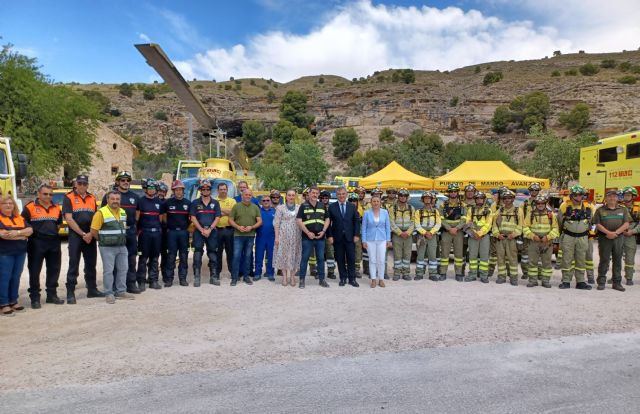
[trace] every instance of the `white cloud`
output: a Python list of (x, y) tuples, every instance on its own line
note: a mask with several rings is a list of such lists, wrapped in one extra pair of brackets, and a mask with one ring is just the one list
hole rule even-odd
[[(612, 1), (620, 4), (613, 12), (596, 0), (554, 0), (519, 0), (521, 6), (539, 17), (545, 24), (537, 26), (530, 20), (508, 21), (473, 10), (466, 11), (456, 7), (438, 8), (425, 6), (421, 8), (373, 5), (368, 0), (350, 4), (337, 10), (322, 24), (307, 34), (299, 35), (276, 31), (256, 35), (245, 44), (239, 44), (229, 48), (210, 49), (187, 60), (175, 63), (186, 79), (192, 78), (225, 80), (231, 77), (261, 77), (287, 81), (306, 75), (323, 74), (337, 74), (348, 78), (364, 76), (377, 70), (405, 67), (426, 70), (447, 70), (487, 61), (533, 59), (551, 55), (554, 50), (561, 50), (565, 53), (583, 49), (589, 51), (616, 51), (624, 49), (635, 49), (640, 38), (640, 27), (637, 23), (638, 9), (631, 6), (634, 1)], [(498, 3), (507, 0), (494, 0)]]
[(150, 44), (151, 40), (148, 35), (147, 35), (144, 33), (138, 33), (138, 35), (139, 39)]

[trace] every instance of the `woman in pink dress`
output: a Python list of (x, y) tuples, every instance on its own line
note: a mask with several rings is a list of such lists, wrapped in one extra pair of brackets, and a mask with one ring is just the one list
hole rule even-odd
[(295, 276), (295, 272), (299, 269), (301, 257), (301, 233), (296, 223), (296, 217), (300, 206), (295, 204), (296, 192), (293, 190), (288, 190), (285, 197), (285, 203), (277, 207), (274, 220), (275, 240), (274, 268), (282, 271), (283, 276), (282, 285), (287, 286), (290, 282), (291, 286), (296, 286)]

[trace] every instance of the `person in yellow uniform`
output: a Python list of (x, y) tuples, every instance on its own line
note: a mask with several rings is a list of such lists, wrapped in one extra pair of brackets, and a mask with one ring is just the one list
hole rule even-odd
[(223, 253), (226, 253), (227, 269), (231, 274), (233, 257), (234, 231), (233, 227), (229, 223), (229, 216), (233, 207), (237, 203), (234, 198), (228, 196), (228, 185), (223, 182), (219, 182), (217, 188), (217, 196), (215, 198), (220, 206), (221, 212), (220, 218), (216, 226), (217, 232), (217, 248), (216, 253), (217, 259), (216, 264), (217, 266), (216, 273), (220, 278), (223, 262)]
[(437, 269), (438, 265), (437, 257), (438, 237), (438, 233), (441, 227), (441, 220), (439, 211), (435, 207), (436, 195), (430, 191), (425, 191), (421, 197), (424, 207), (415, 211), (413, 218), (416, 231), (418, 232), (417, 247), (416, 272), (414, 280), (420, 280), (424, 278), (425, 274), (425, 269), (428, 265), (427, 273), (430, 280), (435, 281), (439, 280)]
[(403, 188), (398, 193), (398, 200), (396, 204), (392, 205), (388, 211), (389, 212), (392, 235), (392, 240), (394, 259), (394, 271), (393, 280), (396, 281), (402, 277), (403, 280), (411, 280), (410, 274), (410, 262), (413, 242), (412, 237), (414, 229), (413, 214), (414, 208), (408, 203), (409, 191)]
[(552, 274), (552, 267), (551, 258), (553, 250), (553, 240), (559, 235), (559, 231), (557, 219), (553, 212), (547, 205), (548, 198), (543, 195), (538, 195), (534, 200), (534, 206), (524, 218), (523, 236), (531, 242), (528, 245), (528, 252), (530, 260), (529, 267), (529, 281), (526, 287), (533, 287), (538, 286), (538, 280), (541, 280), (541, 285), (546, 288), (551, 288), (550, 281)]
[(463, 242), (464, 234), (462, 230), (466, 223), (466, 210), (464, 204), (459, 197), (459, 186), (456, 182), (448, 185), (447, 191), (448, 199), (442, 206), (440, 210), (443, 231), (441, 237), (440, 280), (445, 280), (449, 262), (449, 256), (452, 246), (454, 251), (454, 265), (456, 281), (462, 282), (464, 277), (463, 272)]
[(469, 236), (468, 244), (469, 246), (469, 261), (470, 265), (468, 274), (464, 279), (465, 282), (475, 281), (479, 276), (481, 283), (488, 283), (490, 236), (493, 220), (493, 215), (490, 207), (486, 202), (486, 193), (477, 190), (474, 197), (475, 199), (475, 206), (468, 207), (466, 218), (466, 231)]
[(515, 193), (509, 190), (501, 192), (501, 206), (497, 208), (493, 221), (492, 236), (496, 239), (497, 263), (498, 273), (496, 283), (501, 284), (506, 282), (507, 274), (507, 264), (509, 268), (510, 283), (514, 286), (518, 286), (518, 260), (516, 240), (522, 233), (523, 217), (522, 210), (515, 206), (514, 207)]
[[(490, 241), (489, 271), (488, 275), (491, 277), (494, 273), (497, 261), (496, 238), (492, 237), (491, 236)], [(492, 195), (491, 211), (494, 215), (501, 204), (501, 199), (500, 194), (504, 191), (510, 190), (505, 186), (500, 186)]]
[[(520, 243), (517, 244), (520, 257), (520, 265), (522, 272), (521, 279), (528, 279), (528, 272), (530, 261), (530, 257), (528, 251), (529, 249), (530, 239), (523, 237)], [(533, 183), (528, 186), (529, 199), (524, 202), (522, 206), (523, 214), (524, 219), (535, 209), (535, 200), (541, 192), (541, 186), (537, 183)]]
[(562, 281), (558, 288), (563, 289), (570, 288), (570, 283), (575, 274), (576, 289), (589, 290), (593, 288), (585, 282), (586, 261), (588, 245), (588, 235), (593, 215), (593, 208), (588, 202), (583, 199), (586, 194), (585, 189), (579, 185), (575, 185), (570, 188), (570, 193), (569, 200), (562, 203), (559, 208), (557, 215), (558, 223), (561, 233), (560, 247), (563, 252), (561, 264), (562, 277)]

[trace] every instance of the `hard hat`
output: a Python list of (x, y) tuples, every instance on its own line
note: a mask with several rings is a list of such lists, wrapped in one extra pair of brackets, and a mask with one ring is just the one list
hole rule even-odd
[(534, 200), (535, 204), (544, 203), (546, 204), (548, 200), (548, 198), (545, 194), (541, 194), (537, 196), (536, 196)]
[(625, 194), (629, 193), (636, 197), (638, 196), (638, 192), (636, 188), (631, 186), (626, 186), (628, 187), (624, 187), (622, 191), (624, 195)]
[(515, 198), (515, 193), (512, 191), (508, 189), (506, 190), (501, 192), (500, 198), (504, 199), (511, 198)]
[(404, 196), (409, 197), (410, 195), (409, 191), (405, 188), (401, 188), (398, 192), (398, 196)]
[(359, 198), (357, 193), (353, 192), (348, 194), (348, 201), (359, 201)]
[(164, 182), (160, 181), (159, 180), (157, 190), (162, 192), (167, 193), (168, 191), (168, 187)]
[(447, 191), (450, 192), (457, 192), (461, 189), (460, 188), (458, 184), (459, 183), (450, 183), (447, 188)]
[(319, 198), (324, 198), (322, 197), (330, 198), (331, 196), (330, 192), (326, 190), (322, 190), (320, 193)]
[(571, 186), (569, 190), (570, 190), (570, 195), (584, 195), (586, 194), (586, 190), (581, 186), (576, 184), (576, 185)]
[(486, 194), (484, 192), (480, 191), (476, 191), (474, 195), (474, 199), (481, 198), (487, 199), (486, 198)]
[(378, 194), (376, 195), (380, 196), (384, 193), (383, 192), (379, 187), (377, 187), (371, 191), (371, 194), (372, 196)]
[(424, 200), (424, 198), (428, 197), (432, 199), (434, 198), (432, 191), (424, 191), (421, 196), (421, 200)]
[(145, 178), (144, 180), (143, 178), (141, 185), (143, 189), (152, 189), (157, 190), (158, 188), (158, 184), (156, 180), (152, 178)]
[(387, 195), (392, 194), (396, 194), (399, 192), (393, 187), (389, 187), (388, 189), (387, 187), (386, 193)]
[(539, 183), (532, 183), (528, 188), (529, 191), (541, 191), (541, 187)]
[(356, 189), (356, 192), (359, 193), (366, 193), (366, 189), (364, 187), (360, 186), (359, 185)]
[(203, 187), (207, 187), (211, 188), (212, 186), (212, 184), (210, 180), (206, 178), (202, 179), (201, 179), (198, 184), (198, 188), (200, 191)]
[(180, 188), (184, 189), (185, 187), (185, 186), (181, 180), (174, 180), (171, 186), (171, 189), (174, 190), (178, 188)]
[(467, 184), (469, 185), (465, 186), (464, 190), (465, 192), (470, 191), (474, 191), (475, 193), (476, 189), (475, 185), (471, 184)]
[(115, 178), (115, 181), (118, 181), (122, 179), (127, 179), (130, 181), (132, 180), (132, 176), (130, 172), (128, 171), (123, 170), (123, 171), (118, 172)]

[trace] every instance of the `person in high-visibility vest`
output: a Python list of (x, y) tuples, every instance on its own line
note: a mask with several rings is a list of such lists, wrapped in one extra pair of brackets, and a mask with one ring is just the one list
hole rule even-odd
[(481, 282), (488, 283), (490, 237), (493, 221), (493, 215), (490, 207), (486, 203), (486, 194), (478, 190), (475, 194), (475, 205), (467, 208), (466, 223), (467, 233), (469, 237), (468, 243), (469, 247), (469, 261), (470, 265), (468, 275), (463, 279), (467, 282), (474, 281), (479, 277)]
[(390, 221), (392, 236), (392, 241), (394, 257), (394, 271), (393, 280), (396, 281), (401, 278), (404, 280), (411, 280), (410, 274), (410, 263), (412, 248), (412, 235), (414, 230), (413, 213), (413, 207), (408, 203), (409, 191), (403, 188), (398, 193), (398, 201), (394, 204), (390, 205), (389, 210)]
[(543, 195), (538, 195), (533, 201), (535, 206), (531, 209), (524, 218), (524, 223), (523, 234), (526, 239), (531, 241), (528, 245), (528, 252), (530, 260), (529, 267), (529, 281), (526, 287), (533, 287), (538, 286), (538, 280), (541, 280), (542, 287), (551, 288), (550, 279), (552, 275), (552, 270), (551, 257), (553, 250), (553, 241), (559, 234), (559, 230), (557, 220), (551, 209), (547, 206), (547, 197)]
[(492, 236), (496, 239), (497, 259), (497, 263), (498, 273), (496, 283), (500, 284), (506, 282), (507, 274), (507, 264), (509, 268), (510, 283), (514, 286), (518, 286), (518, 260), (516, 238), (522, 234), (523, 216), (521, 210), (513, 204), (516, 194), (509, 190), (501, 192), (501, 199), (502, 205), (497, 208), (493, 221)]
[(425, 270), (430, 280), (435, 281), (439, 280), (437, 269), (438, 267), (437, 253), (438, 241), (438, 234), (441, 227), (441, 219), (439, 211), (435, 207), (436, 195), (431, 191), (427, 191), (422, 194), (421, 200), (423, 203), (424, 207), (415, 211), (414, 216), (414, 222), (415, 228), (418, 234), (416, 268), (414, 280), (421, 280), (425, 275)]
[(454, 265), (456, 281), (462, 282), (464, 278), (463, 271), (463, 244), (464, 234), (462, 230), (466, 223), (466, 210), (464, 204), (459, 197), (459, 186), (456, 182), (448, 185), (448, 200), (443, 203), (440, 211), (442, 228), (441, 243), (440, 280), (445, 280), (449, 262), (449, 256), (452, 245), (454, 252)]

